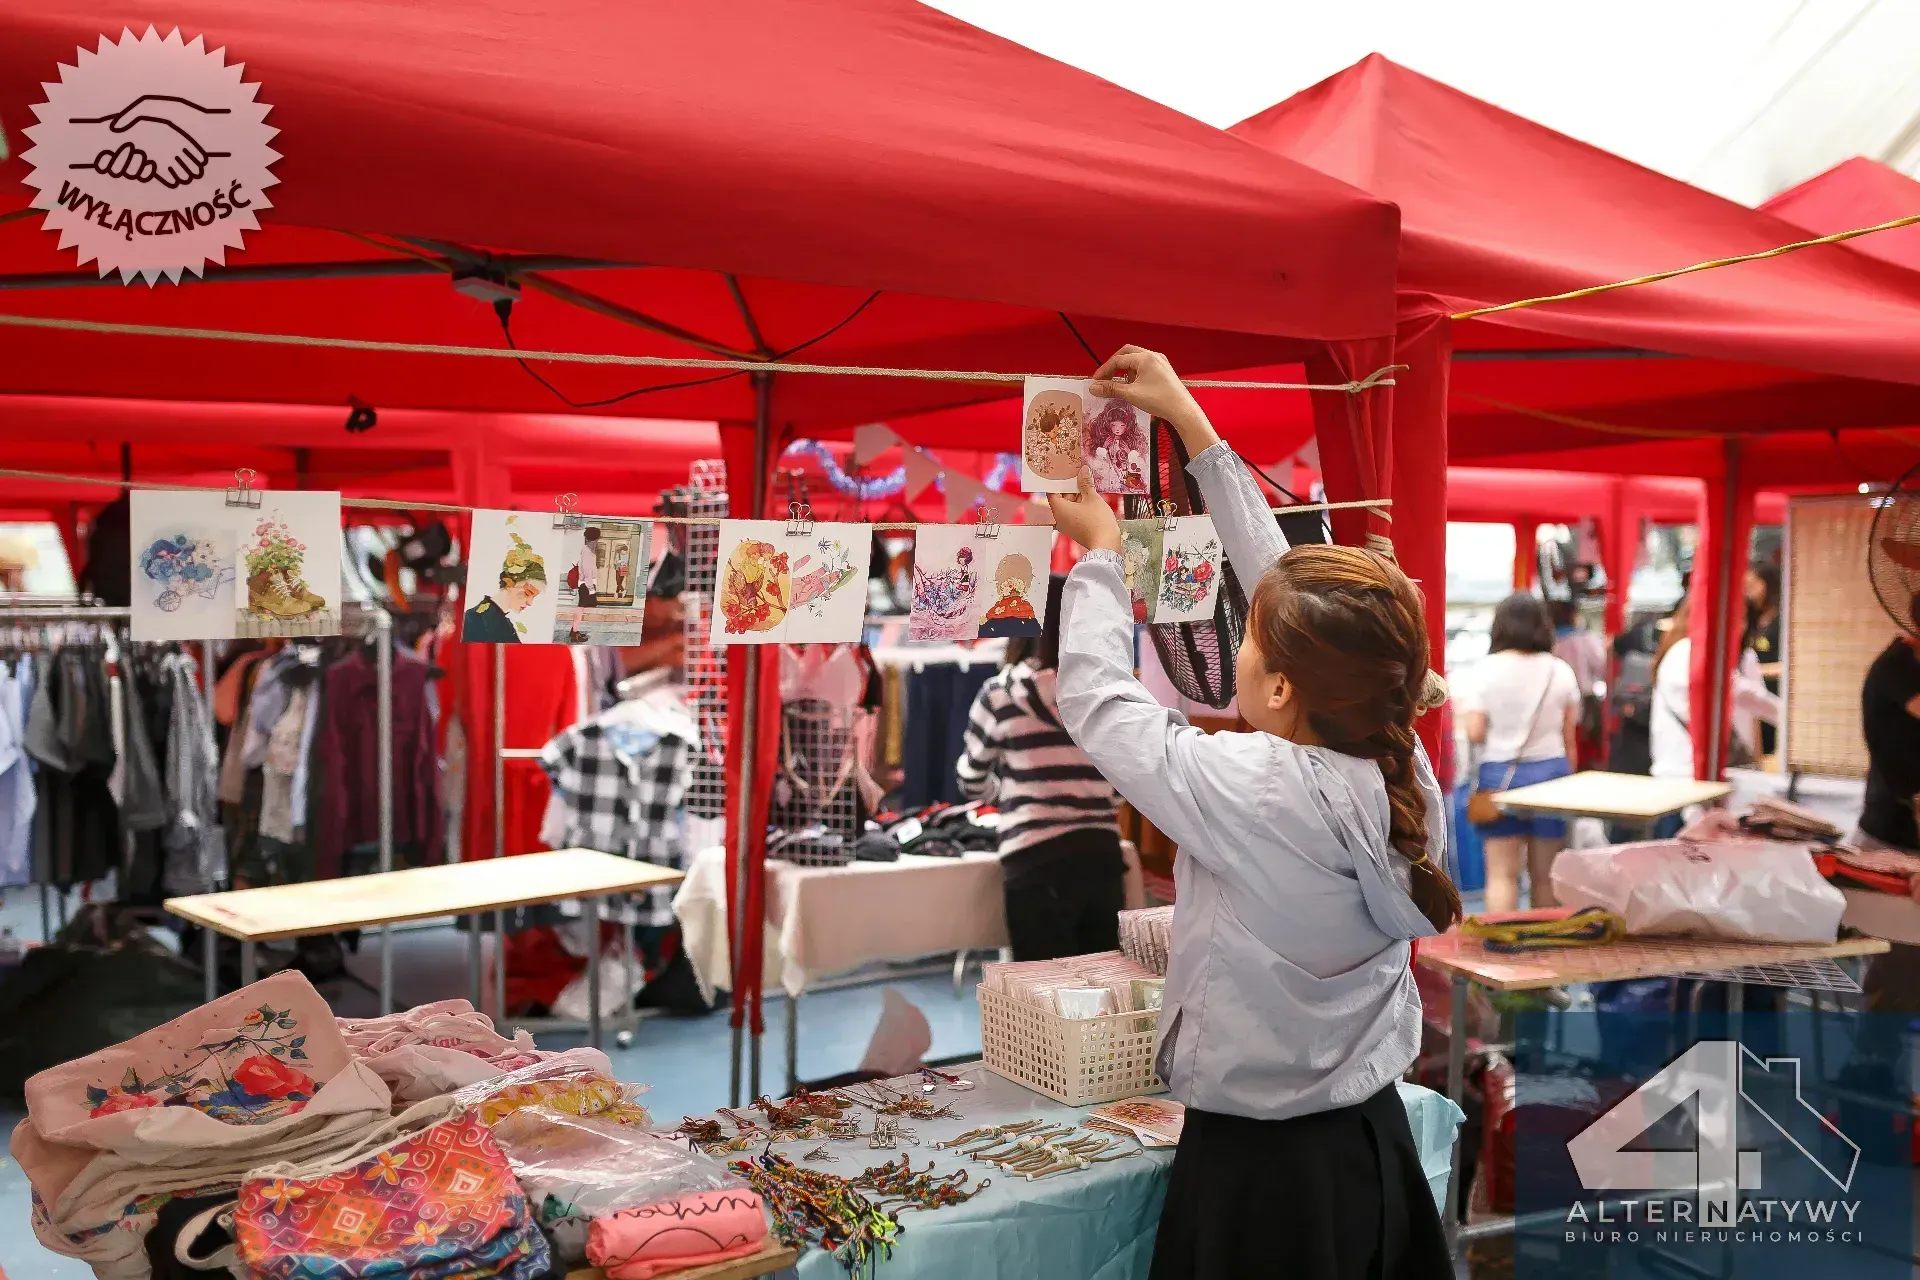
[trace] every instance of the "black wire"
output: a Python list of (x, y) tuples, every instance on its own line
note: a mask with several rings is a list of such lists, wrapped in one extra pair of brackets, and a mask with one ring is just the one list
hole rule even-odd
[[(556, 386), (522, 358), (514, 361), (532, 378), (569, 407), (581, 409), (605, 407), (642, 395), (713, 384), (742, 376), (750, 371), (734, 370), (696, 379), (639, 388), (599, 400), (576, 401)], [(881, 291), (874, 291), (842, 320), (818, 335), (772, 356), (775, 361), (785, 359), (830, 337), (848, 325), (881, 296)], [(510, 328), (512, 299), (500, 299), (493, 304), (508, 348), (518, 350)]]
[(1242, 460), (1244, 464), (1271, 487), (1298, 505), (1305, 501), (1297, 494), (1277, 482), (1263, 470), (1243, 457)]
[(1064, 311), (1056, 313), (1079, 344), (1089, 359), (1093, 361), (1097, 369), (1103, 363), (1102, 359), (1092, 347)]

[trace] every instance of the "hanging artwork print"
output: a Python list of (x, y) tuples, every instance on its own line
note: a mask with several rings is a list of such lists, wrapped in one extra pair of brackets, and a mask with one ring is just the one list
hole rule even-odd
[(982, 638), (1039, 636), (1046, 611), (1053, 529), (1045, 526), (1006, 526), (993, 539), (977, 539), (974, 548), (983, 579), (979, 599), (983, 606), (977, 633)]
[(134, 490), (130, 496), (133, 637), (140, 640), (311, 637), (340, 633), (340, 502), (338, 493), (249, 490), (249, 505), (231, 505), (221, 492), (156, 491)]
[(1175, 623), (1206, 620), (1214, 616), (1221, 576), (1222, 551), (1211, 516), (1183, 516), (1175, 521), (1173, 527), (1164, 532), (1158, 597), (1152, 620), (1158, 623)]
[(1026, 492), (1076, 492), (1085, 443), (1083, 430), (1086, 380), (1029, 377), (1025, 381), (1022, 436), (1022, 485)]
[(792, 528), (784, 521), (721, 521), (718, 551), (718, 578), (711, 641), (714, 646), (760, 643), (853, 643), (859, 641), (864, 626), (872, 535), (868, 525), (825, 523)]
[(1122, 400), (1094, 396), (1088, 379), (1029, 378), (1025, 382), (1022, 443), (1022, 484), (1026, 492), (1073, 492), (1082, 466), (1090, 470), (1096, 490), (1102, 493), (1147, 494), (1150, 416)]
[(1103, 493), (1142, 495), (1149, 493), (1147, 467), (1149, 415), (1122, 400), (1096, 397), (1089, 394), (1086, 398), (1085, 461), (1092, 475), (1096, 490)]
[(1153, 621), (1160, 585), (1163, 548), (1162, 520), (1156, 519), (1121, 520), (1123, 562), (1136, 624)]
[(653, 522), (580, 517), (562, 531), (560, 562), (565, 573), (557, 594), (552, 641), (567, 644), (638, 645), (642, 638), (643, 603), (649, 575)]
[(982, 586), (981, 563), (986, 557), (984, 550), (998, 540), (977, 538), (971, 526), (944, 525), (922, 527), (916, 533), (908, 639), (912, 641), (953, 641), (974, 639), (978, 633), (984, 591), (992, 588)]
[(551, 515), (495, 510), (474, 511), (464, 599), (469, 602), (463, 616), (461, 639), (467, 643), (554, 643), (563, 558), (561, 531), (554, 528)]

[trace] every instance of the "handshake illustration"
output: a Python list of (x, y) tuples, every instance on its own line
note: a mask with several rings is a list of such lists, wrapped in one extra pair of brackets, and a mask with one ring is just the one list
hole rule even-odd
[(204, 176), (210, 159), (224, 157), (230, 153), (207, 150), (195, 137), (190, 128), (209, 116), (230, 114), (226, 108), (205, 108), (185, 98), (166, 95), (143, 95), (112, 115), (69, 119), (72, 124), (105, 125), (109, 133), (108, 144), (89, 162), (74, 163), (68, 167), (141, 182), (157, 182), (170, 189), (187, 185)]

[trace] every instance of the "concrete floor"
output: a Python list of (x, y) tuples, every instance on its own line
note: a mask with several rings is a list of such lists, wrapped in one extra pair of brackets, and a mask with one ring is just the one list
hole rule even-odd
[[(644, 1101), (662, 1123), (671, 1125), (684, 1115), (709, 1112), (728, 1103), (731, 1032), (724, 1012), (703, 1018), (650, 1018), (641, 1022), (631, 1048), (607, 1047), (619, 1078), (652, 1086)], [(856, 1069), (879, 1017), (885, 977), (870, 984), (810, 994), (801, 1003), (799, 1066), (802, 1079), (822, 1078)], [(467, 994), (466, 940), (449, 927), (402, 933), (395, 940), (396, 1001), (404, 1006)], [(92, 1274), (85, 1264), (47, 1252), (31, 1234), (29, 1188), (16, 1163), (0, 1158), (0, 1268), (5, 1280), (86, 1280)], [(978, 1053), (981, 1043), (972, 973), (957, 998), (949, 977), (906, 977), (891, 983), (926, 1015), (932, 1031), (931, 1060)], [(770, 1001), (763, 1050), (762, 1087), (776, 1093), (784, 1084), (785, 1003)], [(39, 939), (38, 898), (16, 894), (0, 905), (0, 923), (28, 939)], [(342, 1016), (365, 1016), (377, 1012), (375, 997), (350, 983), (327, 993)], [(372, 938), (350, 965), (359, 977), (377, 982), (379, 947)], [(582, 1042), (581, 1036), (540, 1036), (542, 1048), (564, 1048)], [(21, 1115), (0, 1108), (0, 1123), (10, 1132)]]

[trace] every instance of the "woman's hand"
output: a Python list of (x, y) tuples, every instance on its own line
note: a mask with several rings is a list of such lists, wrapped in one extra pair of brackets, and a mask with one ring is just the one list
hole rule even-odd
[(1107, 550), (1118, 552), (1122, 549), (1121, 532), (1117, 518), (1103, 496), (1096, 492), (1090, 470), (1084, 467), (1079, 472), (1077, 494), (1048, 494), (1056, 530), (1088, 550)]
[(1094, 396), (1121, 399), (1172, 425), (1192, 454), (1219, 441), (1205, 414), (1164, 355), (1128, 344), (1109, 358), (1094, 376), (1089, 389)]

